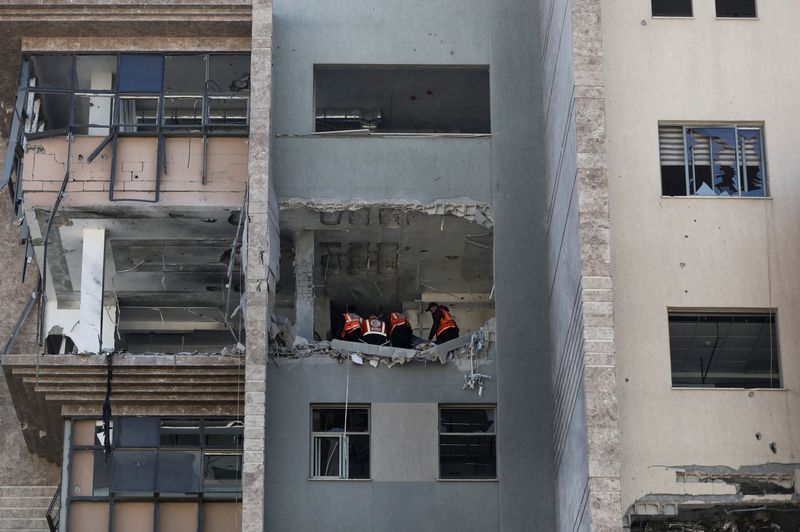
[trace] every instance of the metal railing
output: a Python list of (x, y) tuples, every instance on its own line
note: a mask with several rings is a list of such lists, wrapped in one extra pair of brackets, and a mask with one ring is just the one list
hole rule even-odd
[(59, 485), (51, 501), (46, 513), (46, 518), (50, 532), (58, 532), (59, 528), (60, 513), (61, 507), (61, 486)]

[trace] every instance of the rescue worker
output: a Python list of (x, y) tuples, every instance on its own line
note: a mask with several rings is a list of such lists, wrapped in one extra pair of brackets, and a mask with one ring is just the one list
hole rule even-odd
[(389, 315), (389, 336), (392, 347), (407, 348), (411, 348), (411, 343), (413, 332), (411, 327), (406, 317), (402, 314), (398, 312), (391, 312)]
[(387, 339), (386, 326), (385, 322), (373, 314), (361, 322), (361, 341), (368, 344), (377, 345), (382, 345), (387, 343)]
[(363, 319), (357, 314), (355, 305), (350, 304), (347, 308), (347, 312), (343, 314), (343, 324), (340, 335), (342, 340), (354, 342), (358, 342), (361, 338), (362, 334), (362, 327)]
[(428, 306), (426, 310), (432, 314), (433, 323), (427, 340), (431, 341), (436, 335), (436, 344), (441, 344), (457, 338), (460, 333), (459, 329), (455, 321), (450, 314), (449, 309), (445, 306), (440, 306), (436, 303), (431, 302)]

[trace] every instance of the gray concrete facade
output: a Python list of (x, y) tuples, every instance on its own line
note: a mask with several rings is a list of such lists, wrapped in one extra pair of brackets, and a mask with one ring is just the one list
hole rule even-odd
[[(462, 390), (464, 370), (453, 361), (443, 366), (437, 362), (375, 368), (320, 356), (296, 359), (279, 359), (278, 364), (270, 363), (267, 393), (267, 482), (265, 530), (294, 532), (330, 529), (338, 530), (381, 531), (501, 530), (497, 502), (500, 481), (438, 481), (438, 404), (494, 404), (497, 400), (495, 383), (490, 380), (481, 398), (476, 391)], [(346, 399), (352, 405), (370, 405), (370, 480), (310, 480), (311, 406), (319, 404), (345, 404)], [(481, 363), (481, 372), (496, 376), (493, 360)]]

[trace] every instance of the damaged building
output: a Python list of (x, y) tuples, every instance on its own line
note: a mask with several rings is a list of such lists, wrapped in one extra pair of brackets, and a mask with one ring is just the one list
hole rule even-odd
[[(794, 184), (790, 87), (800, 44), (791, 23), (800, 7), (766, 0), (458, 0), (437, 2), (270, 0), (0, 1), (0, 133), (5, 153), (0, 174), (0, 365), (0, 530), (79, 532), (182, 532), (479, 530), (512, 531), (750, 532), (800, 530), (800, 445), (796, 268), (800, 255), (800, 189)], [(392, 312), (402, 314), (410, 330), (408, 343), (358, 341), (343, 334), (354, 313), (376, 328)], [(436, 337), (430, 303), (443, 306), (458, 325), (449, 337)]]

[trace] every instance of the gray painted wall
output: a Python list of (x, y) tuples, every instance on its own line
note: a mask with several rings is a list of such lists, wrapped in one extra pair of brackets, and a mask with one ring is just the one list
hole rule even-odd
[(547, 191), (547, 214), (549, 305), (551, 332), (550, 346), (553, 363), (555, 467), (557, 526), (554, 530), (577, 532), (591, 529), (588, 514), (588, 478), (586, 404), (584, 387), (583, 330), (580, 289), (581, 281), (577, 177), (576, 138), (573, 92), (572, 0), (540, 1), (543, 11), (541, 22), (544, 60), (542, 78), (544, 84), (543, 93)]
[[(266, 530), (283, 532), (328, 530), (377, 531), (438, 531), (448, 530), (483, 531), (500, 530), (497, 503), (498, 481), (437, 481), (438, 453), (438, 403), (495, 403), (495, 380), (489, 381), (482, 398), (474, 391), (462, 390), (464, 371), (452, 362), (444, 366), (435, 363), (373, 368), (369, 365), (357, 366), (348, 361), (341, 363), (326, 357), (310, 357), (298, 361), (283, 359), (270, 364), (266, 406), (267, 461)], [(348, 394), (350, 403), (371, 404), (371, 481), (309, 480), (310, 460), (310, 405), (316, 403), (344, 403)], [(482, 364), (481, 372), (495, 376), (494, 365), (490, 359)]]
[[(305, 137), (314, 130), (313, 68), (315, 64), (489, 65), (490, 0), (395, 1), (391, 0), (345, 0), (324, 3), (317, 0), (274, 0), (274, 29), (272, 129), (275, 136), (272, 164), (277, 193), (281, 196), (335, 199), (397, 199), (426, 201), (464, 196), (488, 203), (491, 198), (489, 162), (490, 140), (464, 138), (414, 139), (350, 138), (338, 139)], [(284, 135), (301, 135), (289, 139)]]
[(493, 135), (492, 164), (495, 223), (495, 262), (498, 380), (498, 450), (500, 529), (506, 531), (554, 530), (553, 442), (551, 369), (548, 348), (547, 261), (545, 232), (546, 204), (541, 104), (539, 15), (537, 3), (524, 0), (493, 0), (492, 5), (492, 51), (491, 66)]

